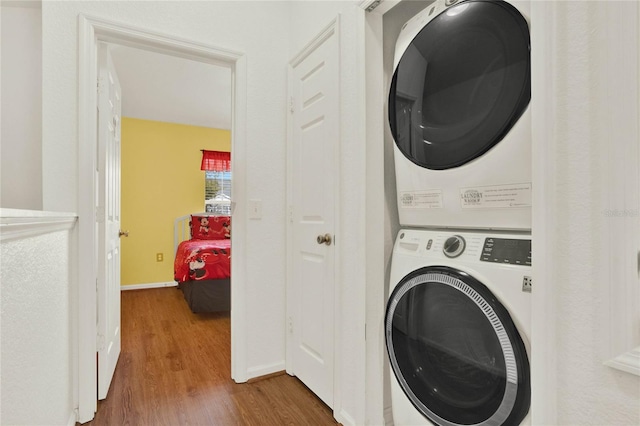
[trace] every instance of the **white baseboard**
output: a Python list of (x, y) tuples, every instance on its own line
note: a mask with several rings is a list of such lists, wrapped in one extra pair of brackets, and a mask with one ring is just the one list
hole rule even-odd
[(69, 420), (68, 418), (67, 426), (75, 426), (77, 421), (78, 413), (78, 409), (76, 408), (70, 415)]
[(121, 291), (132, 290), (148, 289), (155, 288), (169, 287), (173, 287), (177, 286), (177, 282), (160, 282), (156, 283), (139, 284), (129, 285), (121, 285)]
[(394, 425), (393, 418), (392, 408), (393, 407), (389, 406), (384, 408), (384, 421), (385, 426), (392, 426)]
[(254, 367), (247, 369), (247, 375), (248, 379), (250, 379), (263, 376), (277, 372), (285, 370), (285, 362), (279, 362), (273, 364)]
[(334, 412), (334, 416), (336, 420), (340, 423), (345, 426), (356, 426), (356, 423), (353, 417), (343, 409), (341, 409), (338, 413)]

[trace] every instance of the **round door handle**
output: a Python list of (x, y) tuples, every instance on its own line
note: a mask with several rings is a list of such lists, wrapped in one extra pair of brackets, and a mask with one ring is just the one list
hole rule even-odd
[(119, 237), (125, 236), (126, 237), (130, 236), (129, 235), (129, 231), (124, 231), (120, 230), (119, 233)]
[(332, 238), (330, 234), (327, 233), (323, 235), (318, 235), (317, 239), (317, 243), (320, 244), (322, 244), (331, 245), (332, 241)]

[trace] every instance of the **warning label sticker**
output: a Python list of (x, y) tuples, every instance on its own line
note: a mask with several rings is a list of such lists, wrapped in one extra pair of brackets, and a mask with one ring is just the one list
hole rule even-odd
[(399, 196), (399, 204), (400, 208), (409, 208), (428, 209), (443, 208), (442, 190), (428, 190), (426, 191), (400, 192)]
[(460, 189), (460, 193), (461, 207), (469, 209), (480, 208), (510, 208), (527, 207), (531, 206), (531, 183), (525, 183), (521, 184), (513, 184), (464, 188)]

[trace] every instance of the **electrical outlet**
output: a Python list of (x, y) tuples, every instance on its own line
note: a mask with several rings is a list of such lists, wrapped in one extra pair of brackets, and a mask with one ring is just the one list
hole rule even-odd
[(524, 276), (523, 278), (522, 289), (523, 292), (529, 292), (529, 294), (532, 290), (532, 278), (528, 276)]
[(158, 253), (157, 252), (156, 257), (157, 262), (162, 262), (164, 259), (163, 253)]

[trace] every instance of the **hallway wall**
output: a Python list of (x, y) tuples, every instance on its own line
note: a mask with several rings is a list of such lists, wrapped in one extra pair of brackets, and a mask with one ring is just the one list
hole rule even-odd
[(0, 7), (2, 67), (1, 80), (1, 113), (0, 176), (0, 208), (42, 210), (42, 149), (41, 145), (42, 127), (41, 119), (42, 71), (41, 9), (36, 1), (33, 6), (23, 2), (2, 2)]

